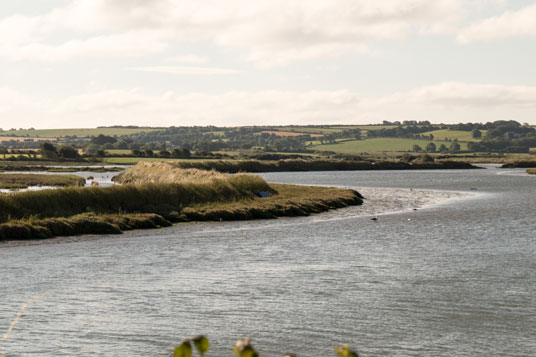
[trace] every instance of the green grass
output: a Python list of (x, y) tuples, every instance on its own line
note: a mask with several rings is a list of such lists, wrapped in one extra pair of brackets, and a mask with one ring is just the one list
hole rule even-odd
[(370, 130), (381, 129), (389, 129), (397, 126), (385, 126), (363, 125), (350, 125), (346, 126), (338, 125), (334, 125), (332, 126), (321, 127), (309, 126), (293, 126), (273, 127), (274, 130), (285, 131), (291, 131), (304, 133), (319, 134), (328, 134), (339, 133), (345, 130), (357, 129), (358, 128), (364, 131)]
[[(472, 141), (474, 142), (481, 141), (481, 138), (477, 139), (473, 138), (471, 131), (463, 131), (443, 129), (444, 130), (438, 130), (422, 133), (422, 135), (428, 135), (433, 134), (435, 140), (444, 140), (448, 139), (452, 140), (456, 139), (459, 141)], [(481, 130), (482, 137), (486, 136), (487, 130)]]
[(30, 186), (56, 186), (60, 187), (77, 186), (84, 186), (85, 182), (85, 179), (79, 176), (73, 175), (56, 175), (34, 174), (0, 174), (0, 188), (5, 188), (9, 189), (14, 188), (26, 188)]
[[(419, 145), (424, 150), (426, 146), (431, 141), (424, 140), (400, 138), (372, 138), (374, 139), (343, 141), (335, 144), (319, 145), (313, 145), (312, 148), (321, 151), (331, 151), (348, 154), (358, 154), (364, 152), (395, 152), (412, 151), (413, 145)], [(433, 141), (438, 149), (441, 144), (445, 144), (448, 148), (450, 146), (451, 142), (435, 140)], [(467, 144), (460, 141), (461, 150), (467, 150)]]
[(182, 159), (174, 159), (154, 158), (150, 158), (128, 157), (107, 157), (102, 159), (103, 164), (104, 163), (117, 164), (135, 164), (139, 162), (148, 162), (177, 161)]
[(130, 135), (142, 132), (149, 132), (163, 130), (158, 128), (132, 128), (134, 129), (126, 128), (83, 128), (79, 129), (47, 129), (25, 130), (5, 131), (0, 133), (1, 135), (6, 136), (16, 135), (17, 136), (40, 137), (54, 137), (52, 138), (70, 136), (85, 137), (102, 135), (113, 136)]
[(126, 149), (109, 149), (111, 150), (106, 150), (107, 155), (128, 155), (132, 154), (132, 150)]

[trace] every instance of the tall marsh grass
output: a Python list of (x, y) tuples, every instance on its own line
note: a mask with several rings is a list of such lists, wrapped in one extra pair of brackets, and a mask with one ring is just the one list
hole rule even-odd
[(49, 217), (67, 217), (87, 212), (102, 213), (116, 213), (120, 212), (133, 213), (143, 212), (165, 214), (172, 211), (180, 211), (182, 207), (187, 205), (211, 202), (222, 202), (254, 197), (257, 191), (273, 191), (263, 179), (254, 175), (228, 175), (213, 173), (212, 178), (199, 176), (192, 176), (190, 180), (179, 181), (151, 179), (142, 184), (143, 179), (139, 176), (131, 182), (136, 183), (110, 187), (97, 187), (69, 188), (28, 192), (0, 195), (0, 222), (5, 222), (12, 219), (21, 219), (35, 216), (40, 218)]

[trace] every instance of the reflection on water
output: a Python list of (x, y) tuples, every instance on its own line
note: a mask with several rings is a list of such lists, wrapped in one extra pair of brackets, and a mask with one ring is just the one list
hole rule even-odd
[[(0, 345), (0, 354), (17, 355), (85, 356), (90, 355), (166, 356), (183, 337), (205, 333), (212, 341), (212, 356), (230, 356), (232, 344), (239, 337), (252, 336), (255, 346), (267, 356), (280, 356), (291, 350), (302, 356), (331, 356), (334, 345), (350, 342), (364, 356), (473, 356), (477, 355), (530, 356), (536, 349), (533, 332), (536, 328), (536, 252), (534, 211), (536, 207), (535, 179), (524, 176), (497, 175), (497, 169), (475, 171), (282, 173), (265, 174), (269, 181), (356, 187), (367, 199), (364, 205), (306, 217), (263, 221), (184, 224), (159, 230), (130, 232), (121, 236), (63, 238), (41, 242), (4, 244), (0, 246), (1, 281), (0, 334), (6, 332), (22, 305), (46, 290), (48, 294), (28, 307), (12, 330), (9, 339)], [(370, 221), (371, 215), (378, 216), (378, 221)]]
[[(33, 174), (56, 175), (75, 175), (80, 176), (86, 179), (86, 183), (85, 186), (90, 186), (95, 185), (105, 187), (114, 185), (112, 178), (119, 173), (115, 171), (99, 172), (86, 171), (66, 172), (35, 171), (10, 171), (6, 174)], [(19, 189), (0, 189), (1, 194), (2, 193), (33, 191), (58, 188), (54, 186), (28, 186), (30, 187)], [(65, 168), (73, 168), (73, 166), (52, 166), (50, 167)], [(120, 166), (102, 166), (102, 168), (113, 167), (122, 167)]]

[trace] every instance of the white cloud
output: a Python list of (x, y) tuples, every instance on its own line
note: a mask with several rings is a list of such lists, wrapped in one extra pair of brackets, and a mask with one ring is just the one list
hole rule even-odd
[(198, 65), (205, 64), (209, 62), (209, 58), (205, 56), (202, 56), (193, 54), (189, 54), (187, 55), (182, 55), (171, 57), (166, 58), (165, 57), (164, 62), (170, 63), (174, 63), (189, 64)]
[(131, 71), (146, 72), (150, 72), (170, 74), (177, 75), (227, 75), (236, 74), (240, 72), (240, 71), (232, 69), (223, 68), (207, 67), (183, 66), (146, 66), (142, 67), (131, 67), (126, 69)]
[(407, 92), (398, 93), (385, 98), (385, 100), (399, 102), (421, 103), (431, 105), (438, 105), (448, 107), (468, 107), (477, 108), (481, 107), (490, 108), (505, 106), (521, 108), (536, 108), (536, 87), (532, 86), (518, 86), (491, 84), (463, 83), (464, 82), (446, 82), (435, 85), (420, 87)]
[(56, 61), (66, 61), (74, 58), (97, 57), (136, 57), (161, 52), (168, 46), (162, 39), (162, 35), (155, 32), (139, 31), (131, 31), (117, 34), (96, 36), (85, 39), (72, 39), (59, 44), (54, 44), (41, 42), (7, 43), (0, 43), (0, 56), (16, 61), (23, 60)]
[[(122, 54), (128, 56), (160, 51), (178, 41), (190, 41), (207, 40), (222, 46), (245, 50), (244, 58), (260, 66), (284, 65), (290, 62), (338, 56), (350, 52), (371, 52), (371, 42), (378, 40), (399, 40), (419, 34), (451, 31), (453, 26), (464, 14), (462, 0), (384, 0), (380, 1), (360, 0), (256, 0), (199, 0), (195, 2), (176, 0), (74, 0), (66, 6), (40, 16), (21, 16), (5, 19), (0, 24), (0, 51), (0, 55), (12, 59), (60, 60), (84, 55), (88, 52), (105, 56)], [(136, 39), (129, 34), (155, 32), (156, 44), (142, 40), (136, 52), (130, 44)], [(112, 40), (122, 36), (129, 38), (124, 45)], [(57, 42), (56, 34), (70, 37), (68, 41)], [(9, 37), (10, 29), (18, 29), (15, 39)], [(39, 55), (40, 50), (46, 54)]]
[(502, 119), (511, 119), (536, 124), (536, 87), (447, 82), (418, 88), (381, 97), (366, 97), (352, 91), (262, 91), (252, 92), (236, 91), (217, 94), (197, 93), (182, 94), (171, 91), (157, 95), (149, 94), (140, 89), (122, 90), (98, 90), (62, 98), (49, 98), (38, 100), (6, 88), (0, 89), (0, 107), (2, 111), (2, 126), (17, 127), (37, 126), (39, 122), (49, 127), (90, 127), (113, 124), (166, 126), (173, 125), (237, 125), (332, 124), (336, 123), (347, 124), (380, 122), (384, 120), (428, 120), (436, 122), (492, 121)]
[(508, 38), (526, 36), (536, 36), (536, 3), (516, 11), (507, 11), (500, 15), (488, 18), (477, 22), (461, 30), (458, 35), (458, 41), (465, 44), (474, 42), (485, 41), (489, 41)]

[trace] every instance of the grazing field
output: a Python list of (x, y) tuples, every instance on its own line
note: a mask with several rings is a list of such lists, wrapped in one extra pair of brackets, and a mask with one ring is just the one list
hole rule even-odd
[(309, 133), (314, 134), (314, 133), (327, 135), (341, 132), (345, 130), (358, 129), (365, 131), (369, 130), (390, 129), (397, 126), (392, 126), (362, 125), (350, 125), (346, 126), (340, 125), (335, 125), (333, 126), (327, 126), (323, 127), (317, 126), (293, 126), (273, 127), (280, 131), (286, 131), (304, 133)]
[[(317, 145), (313, 145), (313, 148), (320, 151), (331, 151), (348, 154), (356, 154), (364, 152), (395, 152), (412, 151), (413, 145), (419, 145), (424, 150), (427, 144), (431, 142), (426, 140), (399, 138), (373, 138), (375, 139), (358, 140), (342, 141), (335, 144)], [(448, 148), (451, 142), (434, 140), (433, 141), (437, 148), (443, 143)], [(461, 150), (466, 150), (467, 146), (466, 143), (460, 142)]]
[(167, 162), (180, 161), (183, 159), (175, 159), (157, 158), (135, 157), (107, 157), (102, 159), (102, 163), (111, 164), (135, 164), (139, 162), (160, 162), (164, 161)]
[(253, 134), (256, 135), (262, 134), (264, 133), (272, 135), (272, 134), (277, 136), (286, 137), (291, 137), (309, 135), (312, 137), (321, 137), (324, 135), (322, 134), (315, 134), (302, 132), (292, 131), (261, 131), (263, 132)]
[(160, 128), (82, 128), (78, 129), (47, 129), (25, 130), (20, 130), (6, 131), (2, 132), (2, 135), (9, 136), (15, 135), (19, 137), (23, 137), (44, 138), (49, 139), (70, 136), (76, 136), (81, 138), (86, 137), (102, 135), (113, 136), (129, 135), (141, 132), (149, 132), (163, 130)]
[(0, 143), (4, 142), (13, 141), (21, 142), (28, 141), (56, 141), (56, 137), (29, 137), (9, 136), (0, 136)]
[[(428, 135), (432, 134), (435, 140), (445, 140), (447, 139), (452, 140), (456, 139), (459, 141), (471, 141), (476, 142), (481, 141), (481, 138), (476, 139), (472, 137), (472, 132), (468, 131), (452, 130), (445, 129), (443, 130), (438, 130), (422, 133), (422, 135)], [(486, 136), (487, 130), (481, 130), (482, 137)]]

